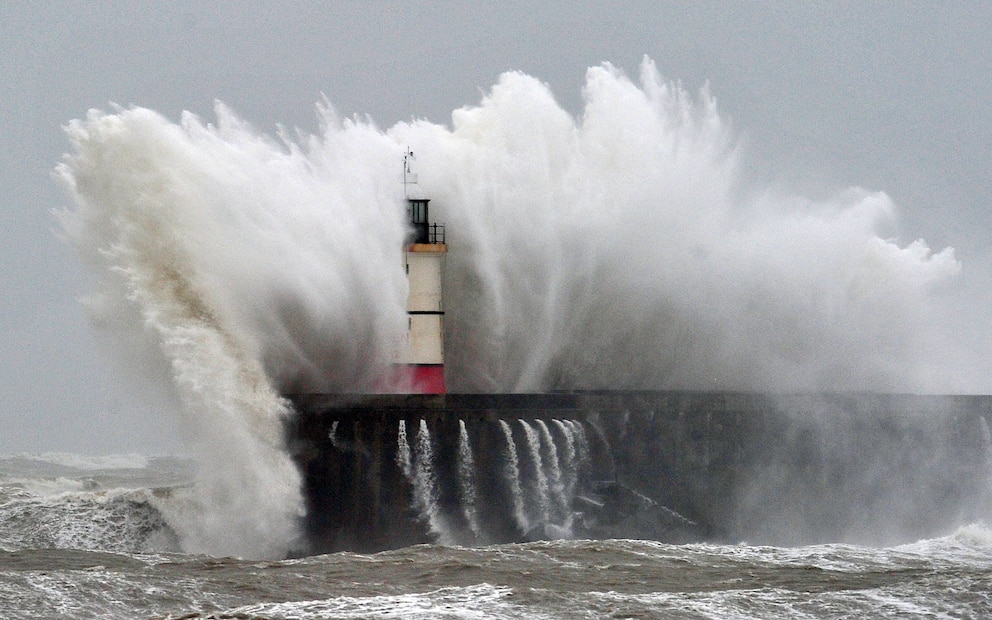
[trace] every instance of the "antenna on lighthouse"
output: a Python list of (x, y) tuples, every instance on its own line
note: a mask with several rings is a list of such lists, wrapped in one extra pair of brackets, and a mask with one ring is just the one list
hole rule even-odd
[(403, 156), (403, 175), (404, 197), (409, 199), (409, 193), (408, 191), (409, 185), (417, 184), (417, 174), (411, 171), (410, 162), (414, 157), (412, 150), (408, 147)]

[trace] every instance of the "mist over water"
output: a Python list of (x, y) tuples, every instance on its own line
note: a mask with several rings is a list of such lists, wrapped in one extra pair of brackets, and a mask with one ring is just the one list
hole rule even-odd
[(280, 556), (295, 544), (302, 505), (299, 476), (282, 444), (281, 419), (289, 410), (279, 394), (303, 391), (367, 392), (387, 368), (404, 333), (406, 286), (401, 257), (405, 220), (401, 165), (404, 150), (413, 149), (421, 188), (431, 199), (431, 219), (446, 225), (449, 248), (445, 275), (446, 381), (452, 391), (513, 392), (576, 388), (952, 391), (973, 388), (941, 328), (939, 294), (961, 269), (950, 248), (934, 252), (922, 241), (902, 243), (884, 238), (896, 209), (886, 194), (852, 188), (825, 202), (742, 189), (735, 138), (705, 91), (695, 99), (660, 77), (647, 59), (636, 82), (608, 65), (588, 70), (581, 117), (569, 115), (539, 80), (519, 73), (505, 73), (478, 105), (454, 111), (450, 127), (417, 120), (382, 130), (366, 119), (339, 119), (328, 104), (317, 106), (323, 126), (317, 135), (262, 135), (219, 103), (213, 125), (187, 113), (177, 124), (142, 108), (95, 112), (66, 126), (74, 150), (56, 171), (73, 193), (76, 205), (62, 214), (64, 230), (98, 274), (95, 291), (85, 302), (96, 323), (119, 342), (128, 362), (170, 387), (182, 405), (182, 422), (204, 467), (182, 532), (189, 549), (246, 556)]

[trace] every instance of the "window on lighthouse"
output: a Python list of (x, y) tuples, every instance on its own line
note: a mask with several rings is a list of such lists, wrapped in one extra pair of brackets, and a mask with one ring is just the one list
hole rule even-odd
[(427, 208), (428, 201), (424, 200), (410, 200), (410, 209), (411, 223), (416, 224), (427, 224), (428, 215), (427, 214), (428, 209)]

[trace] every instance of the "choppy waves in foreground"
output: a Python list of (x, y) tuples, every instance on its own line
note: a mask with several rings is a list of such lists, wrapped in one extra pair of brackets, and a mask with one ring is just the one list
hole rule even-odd
[(981, 617), (992, 614), (992, 532), (983, 524), (968, 525), (948, 535), (889, 548), (831, 544), (791, 547), (698, 544), (671, 545), (647, 541), (559, 541), (469, 548), (422, 545), (371, 555), (344, 553), (278, 561), (251, 561), (180, 553), (185, 490), (193, 475), (191, 462), (182, 459), (127, 457), (105, 459), (48, 455), (0, 458), (0, 605), (3, 618), (112, 617), (185, 618), (549, 618), (672, 617), (699, 618)]
[(25, 550), (5, 553), (0, 579), (0, 597), (13, 604), (7, 618), (69, 617), (268, 618), (541, 618), (682, 617), (691, 618), (985, 617), (991, 612), (990, 531), (974, 525), (949, 536), (902, 548), (876, 549), (838, 545), (785, 548), (738, 545), (669, 545), (644, 541), (563, 541), (471, 548), (420, 546), (367, 556), (344, 553), (271, 563), (173, 554), (117, 554), (63, 550)]

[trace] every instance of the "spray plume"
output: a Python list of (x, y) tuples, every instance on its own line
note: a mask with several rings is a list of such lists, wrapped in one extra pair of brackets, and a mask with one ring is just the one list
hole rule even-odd
[(372, 388), (393, 357), (404, 332), (406, 288), (400, 249), (406, 233), (400, 163), (407, 146), (416, 151), (420, 185), (432, 199), (432, 218), (447, 224), (449, 248), (446, 276), (446, 382), (455, 391), (533, 391), (593, 388), (948, 390), (935, 379), (947, 353), (933, 329), (932, 288), (954, 277), (960, 267), (950, 248), (933, 254), (922, 240), (901, 246), (878, 235), (895, 208), (884, 194), (853, 189), (821, 204), (796, 198), (738, 198), (737, 151), (711, 97), (703, 91), (698, 101), (662, 79), (646, 58), (637, 84), (607, 64), (587, 71), (584, 114), (576, 119), (558, 106), (545, 84), (520, 73), (505, 73), (478, 106), (454, 111), (451, 128), (417, 120), (382, 131), (368, 121), (338, 119), (328, 105), (318, 107), (323, 126), (316, 136), (270, 138), (260, 134), (218, 103), (216, 126), (185, 113), (177, 125), (144, 108), (94, 112), (66, 127), (75, 150), (57, 169), (75, 197), (75, 207), (61, 214), (64, 229), (98, 273), (97, 291), (86, 301), (95, 319), (138, 351), (178, 394), (185, 427), (205, 466), (196, 501), (201, 515), (185, 536), (194, 550), (252, 556), (280, 555), (293, 544), (302, 505), (299, 478), (282, 444), (281, 421), (288, 409), (280, 394), (303, 391), (363, 392)]

